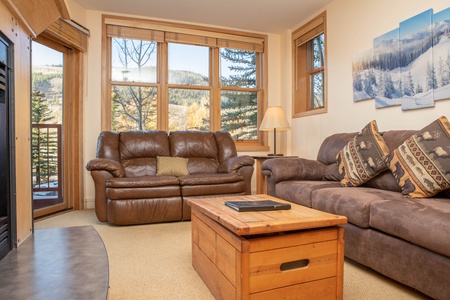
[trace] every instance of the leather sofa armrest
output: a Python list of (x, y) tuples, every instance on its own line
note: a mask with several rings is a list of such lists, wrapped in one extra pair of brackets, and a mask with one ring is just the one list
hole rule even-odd
[(235, 156), (230, 158), (223, 162), (222, 163), (219, 167), (219, 172), (222, 173), (230, 173), (239, 172), (240, 169), (247, 166), (253, 166), (254, 164), (254, 159), (250, 156), (246, 155), (242, 155), (240, 156)]
[(238, 173), (242, 175), (244, 179), (245, 185), (245, 194), (251, 194), (251, 178), (253, 174), (254, 168), (254, 161), (253, 157), (246, 155), (237, 156), (231, 157), (223, 162), (218, 168), (219, 173)]
[(263, 162), (261, 166), (261, 171), (266, 177), (267, 194), (275, 197), (275, 187), (278, 182), (292, 180), (323, 180), (326, 170), (326, 165), (318, 161), (301, 158), (279, 158), (275, 159), (269, 159)]
[(111, 173), (114, 177), (125, 177), (125, 171), (122, 165), (118, 162), (114, 160), (105, 158), (97, 158), (91, 160), (87, 163), (86, 168), (89, 171), (107, 171)]
[(276, 159), (269, 159), (263, 162), (261, 166), (262, 171), (264, 175), (270, 177), (276, 183), (283, 181), (290, 180), (322, 180), (326, 170), (326, 165), (322, 163), (315, 160), (311, 160), (303, 158), (278, 158)]

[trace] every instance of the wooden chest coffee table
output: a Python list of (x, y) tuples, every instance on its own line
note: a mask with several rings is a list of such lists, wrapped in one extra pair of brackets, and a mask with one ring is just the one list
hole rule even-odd
[(288, 210), (249, 212), (239, 212), (224, 205), (224, 201), (263, 200), (267, 199), (282, 202), (286, 201), (265, 195), (255, 195), (251, 196), (242, 196), (190, 199), (188, 203), (192, 209), (192, 264), (217, 300), (218, 299), (343, 299), (344, 229), (336, 225), (348, 223), (346, 217), (330, 214), (291, 203), (292, 208)]

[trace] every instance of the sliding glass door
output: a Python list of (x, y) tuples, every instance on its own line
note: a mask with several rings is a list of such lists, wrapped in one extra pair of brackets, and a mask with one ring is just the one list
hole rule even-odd
[(65, 77), (67, 67), (65, 62), (68, 49), (47, 39), (41, 39), (32, 43), (32, 163), (32, 174), (34, 218), (67, 209), (69, 205), (64, 196), (63, 159), (64, 152), (63, 143), (64, 114), (63, 109), (65, 97)]

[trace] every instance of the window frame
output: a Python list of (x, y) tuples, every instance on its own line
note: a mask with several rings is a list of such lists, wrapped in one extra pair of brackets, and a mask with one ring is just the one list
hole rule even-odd
[[(157, 113), (157, 129), (169, 131), (169, 103), (168, 94), (170, 88), (201, 90), (210, 90), (210, 131), (221, 131), (221, 122), (220, 99), (221, 91), (237, 91), (241, 90), (248, 91), (254, 91), (258, 92), (257, 127), (262, 121), (263, 113), (267, 107), (267, 67), (267, 35), (258, 34), (200, 26), (144, 19), (140, 19), (110, 15), (102, 15), (102, 22), (103, 29), (102, 38), (102, 107), (101, 130), (111, 130), (111, 112), (112, 106), (110, 93), (112, 84), (120, 84), (116, 81), (112, 82), (110, 73), (111, 67), (110, 58), (112, 53), (111, 38), (107, 32), (109, 26), (117, 26), (130, 30), (156, 30), (165, 33), (165, 42), (158, 42), (158, 65), (167, 67), (157, 67), (157, 83), (133, 83), (136, 85), (155, 86), (158, 90)], [(168, 43), (179, 43), (193, 45), (201, 45), (209, 47), (210, 81), (208, 86), (198, 86), (168, 83)], [(226, 48), (226, 44), (229, 48), (246, 47), (252, 41), (258, 42), (262, 45), (256, 50), (257, 54), (256, 66), (257, 72), (256, 88), (242, 88), (230, 86), (220, 86), (220, 48)], [(234, 140), (238, 151), (269, 151), (267, 132), (257, 131), (257, 140)], [(196, 38), (200, 35), (204, 35), (201, 40)], [(212, 46), (212, 39), (218, 42)]]
[[(328, 76), (327, 69), (327, 49), (326, 16), (326, 10), (304, 25), (293, 31), (291, 36), (293, 69), (292, 106), (292, 117), (295, 118), (319, 114), (327, 113), (328, 104), (327, 81)], [(312, 49), (308, 49), (311, 41), (322, 34), (324, 35), (324, 62), (323, 66), (314, 69), (313, 67), (309, 68), (310, 65), (313, 66), (313, 56), (311, 55)], [(314, 108), (314, 102), (312, 88), (311, 76), (323, 71), (323, 107)]]

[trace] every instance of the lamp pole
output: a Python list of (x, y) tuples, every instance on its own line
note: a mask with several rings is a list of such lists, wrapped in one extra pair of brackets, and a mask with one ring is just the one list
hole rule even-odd
[(268, 154), (268, 156), (283, 156), (283, 154), (277, 154), (276, 151), (276, 142), (277, 144), (276, 135), (276, 128), (274, 128), (274, 153)]

